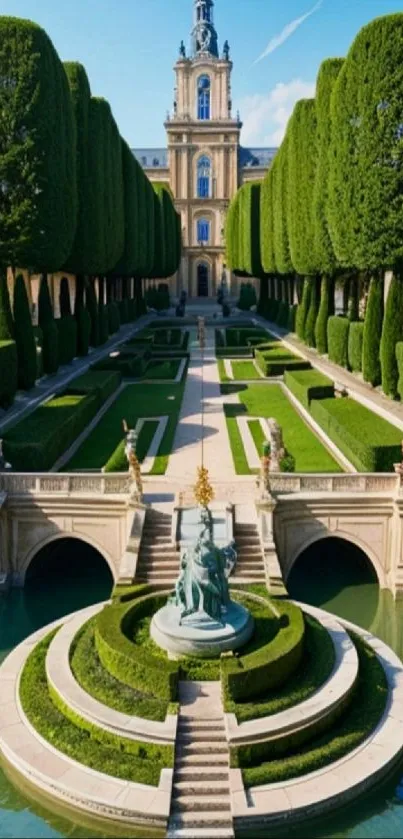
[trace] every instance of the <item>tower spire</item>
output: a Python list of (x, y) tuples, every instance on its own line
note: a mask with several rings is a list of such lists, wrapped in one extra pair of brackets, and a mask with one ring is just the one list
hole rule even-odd
[(205, 56), (219, 58), (218, 47), (218, 40), (213, 18), (214, 4), (213, 0), (194, 0), (194, 16), (193, 27), (191, 35), (192, 45), (192, 57)]

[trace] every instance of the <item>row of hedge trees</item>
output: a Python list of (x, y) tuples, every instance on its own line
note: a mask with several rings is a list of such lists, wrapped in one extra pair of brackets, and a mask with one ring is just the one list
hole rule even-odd
[[(60, 363), (68, 363), (76, 355), (86, 355), (90, 346), (99, 346), (123, 323), (144, 312), (142, 278), (167, 278), (177, 270), (181, 255), (181, 224), (168, 187), (160, 184), (153, 187), (120, 134), (109, 105), (104, 99), (92, 96), (85, 68), (77, 63), (62, 63), (46, 33), (32, 21), (0, 16), (0, 75), (8, 83), (0, 85), (0, 105), (3, 129), (0, 133), (0, 326), (1, 369), (5, 356), (14, 368), (8, 374), (8, 384), (0, 383), (0, 405), (11, 404), (16, 381), (19, 387), (30, 388), (40, 372), (54, 373)], [(6, 285), (7, 265), (18, 271), (20, 265), (42, 276), (39, 299), (39, 327), (33, 333), (25, 286), (20, 276), (14, 283), (12, 313)], [(55, 324), (47, 279), (47, 274), (65, 271), (76, 276), (75, 306), (72, 313), (66, 282), (62, 284), (60, 320)], [(117, 281), (121, 290), (119, 302), (114, 298)], [(95, 277), (101, 292), (96, 296)], [(8, 344), (16, 340), (15, 351)]]
[[(230, 206), (227, 222), (227, 263), (236, 272), (261, 279), (260, 313), (293, 329), (294, 302), (298, 300), (295, 328), (300, 339), (324, 354), (335, 355), (354, 370), (361, 368), (365, 380), (375, 386), (381, 384), (384, 392), (394, 398), (398, 395), (398, 369), (396, 347), (403, 337), (403, 13), (377, 18), (359, 32), (345, 60), (338, 58), (326, 60), (319, 70), (315, 98), (297, 102), (283, 141), (265, 180), (242, 186)], [(344, 282), (348, 325), (334, 322), (334, 287), (339, 282)], [(359, 289), (364, 284), (367, 288), (363, 326), (351, 328), (348, 324), (359, 323)], [(384, 308), (384, 276), (389, 270), (393, 274)], [(348, 337), (354, 345), (354, 362), (349, 360)], [(334, 351), (334, 340), (343, 346)]]

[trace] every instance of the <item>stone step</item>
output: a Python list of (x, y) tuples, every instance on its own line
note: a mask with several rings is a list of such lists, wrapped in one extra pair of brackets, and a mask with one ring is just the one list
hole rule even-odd
[(231, 583), (235, 585), (246, 584), (252, 584), (258, 582), (266, 583), (266, 578), (264, 574), (260, 576), (250, 577), (249, 575), (245, 576), (239, 576), (231, 577)]
[(260, 545), (260, 540), (258, 535), (248, 534), (237, 534), (235, 538), (236, 545), (242, 546), (246, 544), (255, 545)]
[(235, 834), (232, 828), (226, 828), (222, 827), (216, 828), (201, 828), (193, 827), (195, 828), (168, 827), (167, 835), (167, 839), (234, 839)]
[(208, 785), (209, 783), (222, 782), (229, 784), (229, 766), (225, 768), (211, 764), (211, 765), (190, 766), (192, 765), (178, 765), (175, 769), (175, 783), (182, 783), (190, 784), (199, 782)]
[(149, 559), (141, 557), (138, 564), (138, 568), (144, 568), (144, 569), (157, 571), (163, 569), (169, 570), (173, 572), (179, 570), (178, 561), (170, 559), (165, 560), (163, 559)]
[(211, 729), (203, 730), (193, 729), (178, 727), (177, 741), (182, 743), (189, 742), (218, 742), (227, 743), (225, 730), (218, 730), (216, 731)]
[(142, 575), (140, 574), (135, 576), (136, 583), (148, 583), (156, 589), (167, 590), (174, 589), (176, 580), (176, 578), (160, 578), (158, 577), (154, 578), (150, 578), (145, 574)]
[(222, 731), (225, 735), (225, 726), (223, 720), (205, 719), (201, 719), (183, 718), (179, 717), (178, 724), (178, 732), (182, 730), (203, 731)]
[(181, 746), (177, 746), (177, 758), (176, 767), (181, 770), (188, 767), (195, 766), (203, 766), (208, 768), (212, 765), (229, 767), (228, 747), (224, 752), (213, 750), (201, 753), (200, 751), (190, 752)]
[[(161, 542), (165, 541), (166, 539), (165, 533), (161, 533), (159, 528), (154, 531), (149, 531), (144, 527), (142, 535), (142, 540), (147, 540)], [(169, 528), (164, 528), (168, 537), (172, 536), (171, 535)]]
[(188, 756), (195, 754), (200, 755), (204, 755), (214, 753), (215, 755), (224, 754), (228, 757), (228, 746), (226, 740), (224, 740), (220, 743), (211, 739), (196, 743), (192, 742), (191, 738), (185, 737), (177, 737), (177, 744), (181, 754)]
[(170, 829), (173, 827), (185, 827), (189, 828), (208, 827), (218, 827), (222, 826), (228, 828), (232, 828), (232, 819), (227, 811), (201, 811), (196, 813), (188, 812), (175, 813), (175, 815), (170, 817)]
[(195, 780), (177, 781), (175, 774), (173, 797), (176, 797), (181, 794), (186, 795), (193, 793), (198, 796), (220, 795), (229, 795), (230, 791), (229, 780), (210, 780), (207, 778), (204, 780)]
[(246, 576), (251, 577), (257, 577), (264, 576), (264, 570), (262, 566), (257, 568), (251, 567), (236, 568), (236, 575), (242, 578)]
[(182, 795), (177, 798), (175, 797), (172, 802), (171, 810), (172, 816), (176, 813), (191, 812), (195, 813), (200, 811), (204, 813), (211, 811), (220, 812), (230, 812), (231, 808), (229, 795), (212, 795), (207, 800), (205, 796), (189, 795)]
[(162, 555), (169, 555), (175, 557), (179, 559), (179, 555), (175, 548), (172, 544), (143, 544), (143, 541), (140, 546), (140, 551), (141, 555), (153, 556), (161, 554)]
[(263, 566), (263, 560), (260, 558), (251, 558), (247, 559), (243, 559), (236, 563), (236, 568), (247, 568), (251, 569), (253, 568), (257, 568), (261, 569)]

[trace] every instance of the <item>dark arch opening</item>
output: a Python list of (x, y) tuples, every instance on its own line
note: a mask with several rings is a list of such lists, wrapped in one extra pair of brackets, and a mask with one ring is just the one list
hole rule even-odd
[(197, 284), (198, 292), (197, 290), (198, 297), (208, 297), (209, 289), (209, 269), (207, 264), (202, 263), (197, 266)]
[(379, 596), (379, 588), (378, 579), (374, 568), (366, 553), (350, 541), (337, 537), (328, 537), (317, 541), (301, 552), (293, 566), (287, 581), (287, 587), (291, 598), (326, 609), (343, 618), (365, 627), (369, 627), (374, 619), (377, 611)]
[(29, 609), (31, 618), (36, 622), (41, 608), (50, 614), (48, 622), (53, 619), (110, 597), (113, 585), (113, 577), (107, 562), (100, 552), (81, 539), (68, 537), (54, 540), (39, 550), (32, 560), (26, 572), (24, 593), (25, 605)]

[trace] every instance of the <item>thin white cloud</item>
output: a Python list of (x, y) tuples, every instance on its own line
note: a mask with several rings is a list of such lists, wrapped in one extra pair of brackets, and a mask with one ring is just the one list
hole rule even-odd
[(272, 38), (263, 52), (253, 63), (255, 65), (266, 57), (287, 41), (290, 36), (300, 27), (302, 23), (317, 11), (322, 5), (323, 0), (319, 0), (312, 9), (300, 17), (287, 24), (280, 33)]
[(266, 146), (279, 146), (284, 136), (288, 121), (298, 100), (306, 98), (312, 98), (315, 94), (315, 82), (310, 82), (299, 79), (295, 79), (288, 83), (279, 83), (266, 94), (256, 94), (245, 97), (235, 104), (239, 109), (243, 125), (241, 141), (243, 145)]

